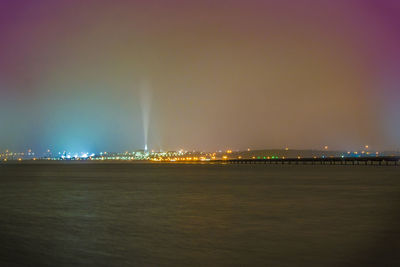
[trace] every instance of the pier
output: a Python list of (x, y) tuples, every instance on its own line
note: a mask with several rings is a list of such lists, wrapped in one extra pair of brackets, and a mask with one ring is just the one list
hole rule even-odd
[(365, 165), (388, 166), (400, 166), (400, 157), (390, 156), (383, 156), (381, 157), (338, 157), (316, 158), (286, 158), (264, 159), (237, 159), (215, 160), (210, 162), (220, 163), (235, 164), (285, 164), (292, 165), (290, 164), (299, 165), (299, 164), (306, 165)]

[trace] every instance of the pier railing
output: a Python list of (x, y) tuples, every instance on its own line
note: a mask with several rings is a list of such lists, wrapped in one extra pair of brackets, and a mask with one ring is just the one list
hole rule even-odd
[(400, 157), (384, 156), (379, 157), (340, 157), (312, 158), (286, 158), (264, 159), (236, 159), (216, 160), (210, 161), (216, 163), (239, 164), (292, 164), (315, 165), (368, 165), (391, 166), (400, 166)]

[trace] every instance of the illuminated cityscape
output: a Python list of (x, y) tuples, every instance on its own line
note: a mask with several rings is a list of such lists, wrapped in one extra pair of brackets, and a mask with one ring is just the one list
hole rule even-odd
[(139, 161), (162, 162), (203, 162), (223, 160), (242, 159), (264, 159), (315, 158), (328, 158), (333, 157), (350, 158), (365, 157), (400, 156), (400, 151), (372, 151), (366, 146), (358, 151), (328, 151), (325, 145), (324, 150), (293, 150), (288, 148), (269, 150), (254, 150), (248, 149), (243, 151), (225, 150), (221, 150), (213, 152), (189, 151), (184, 150), (174, 151), (151, 151), (143, 150), (119, 152), (95, 152), (97, 153), (83, 152), (75, 153), (66, 151), (60, 152), (53, 152), (49, 150), (42, 154), (36, 154), (30, 150), (23, 152), (12, 152), (7, 150), (0, 153), (0, 162), (17, 161), (38, 161), (42, 160), (63, 161)]

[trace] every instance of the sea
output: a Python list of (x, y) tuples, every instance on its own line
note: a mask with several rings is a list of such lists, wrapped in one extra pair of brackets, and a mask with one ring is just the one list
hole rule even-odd
[(21, 163), (0, 164), (0, 266), (400, 266), (400, 167), (390, 166), (271, 165), (258, 164), (246, 165), (221, 164), (104, 163)]

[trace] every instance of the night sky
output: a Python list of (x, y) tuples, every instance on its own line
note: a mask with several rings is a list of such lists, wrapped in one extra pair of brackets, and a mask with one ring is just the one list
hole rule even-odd
[(169, 150), (184, 148), (206, 150), (260, 148), (310, 148), (319, 149), (326, 145), (333, 149), (356, 149), (368, 144), (373, 150), (400, 149), (400, 2), (379, 0), (334, 0), (218, 1), (214, 0), (184, 1), (25, 0), (0, 0), (0, 149), (43, 151), (47, 149), (75, 151), (123, 151), (144, 148), (144, 120), (149, 126), (149, 148)]

